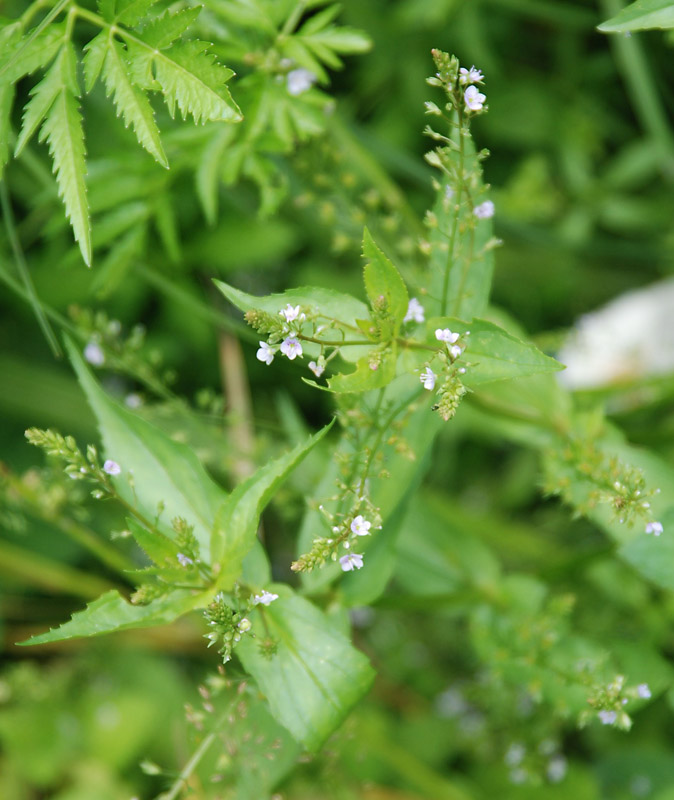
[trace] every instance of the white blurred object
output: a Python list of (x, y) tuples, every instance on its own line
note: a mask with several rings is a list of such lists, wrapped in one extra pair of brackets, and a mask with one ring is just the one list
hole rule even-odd
[(556, 356), (567, 368), (557, 374), (561, 383), (569, 389), (589, 389), (624, 382), (674, 371), (674, 279), (668, 279), (645, 288), (625, 293), (598, 310), (581, 317)]

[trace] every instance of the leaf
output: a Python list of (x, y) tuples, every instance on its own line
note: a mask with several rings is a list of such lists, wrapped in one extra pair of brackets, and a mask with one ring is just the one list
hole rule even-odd
[(191, 113), (195, 123), (213, 121), (239, 122), (244, 118), (225, 85), (234, 73), (229, 69), (217, 63), (214, 55), (205, 53), (209, 43), (193, 40), (175, 44), (168, 50), (153, 54), (153, 62), (155, 66), (156, 78), (161, 87), (171, 115), (175, 116), (176, 105), (185, 119)]
[(375, 243), (366, 227), (363, 235), (363, 255), (368, 261), (364, 268), (364, 280), (366, 291), (372, 307), (376, 309), (384, 301), (386, 315), (390, 315), (394, 322), (394, 336), (407, 312), (409, 299), (407, 289), (403, 280), (396, 268)]
[(176, 537), (169, 523), (174, 517), (181, 517), (194, 527), (194, 533), (199, 543), (202, 561), (210, 562), (210, 544), (212, 527), (219, 508), (227, 498), (227, 494), (210, 478), (193, 452), (186, 446), (170, 439), (158, 428), (133, 414), (109, 398), (99, 386), (71, 341), (66, 339), (67, 349), (81, 385), (98, 420), (107, 456), (117, 462), (122, 468), (122, 473), (113, 479), (117, 492), (129, 506), (137, 508), (150, 521), (157, 515), (158, 503), (164, 503), (164, 510), (155, 526), (170, 538)]
[(115, 19), (125, 25), (131, 27), (135, 27), (148, 13), (157, 0), (117, 0), (115, 6)]
[(674, 3), (670, 0), (638, 0), (623, 9), (615, 16), (598, 26), (598, 30), (613, 33), (656, 28), (665, 29), (674, 28)]
[[(394, 346), (384, 351), (381, 356), (373, 350), (371, 354), (360, 359), (357, 363), (355, 372), (335, 375), (328, 380), (329, 390), (338, 393), (362, 392), (386, 386), (395, 378), (396, 360), (396, 350)], [(373, 363), (377, 364), (376, 368), (371, 367)], [(372, 361), (373, 357), (380, 360)]]
[(97, 271), (96, 275), (89, 290), (99, 298), (104, 298), (110, 295), (122, 282), (135, 259), (139, 258), (143, 250), (146, 237), (146, 229), (144, 224), (134, 226), (120, 238), (116, 240), (106, 255)]
[(65, 42), (66, 21), (62, 23), (52, 24), (30, 40), (30, 33), (27, 38), (21, 38), (22, 26), (18, 23), (7, 26), (0, 31), (0, 77), (3, 83), (14, 83), (24, 76), (30, 74), (49, 63)]
[[(429, 332), (428, 341), (435, 340), (431, 332), (438, 328), (449, 327), (452, 331), (462, 334), (467, 345), (462, 356), (462, 363), (467, 363), (466, 372), (461, 378), (465, 386), (474, 387), (486, 383), (519, 377), (560, 370), (564, 368), (559, 362), (543, 353), (531, 343), (522, 341), (498, 326), (485, 320), (475, 319), (469, 324), (457, 319), (447, 318), (437, 318), (428, 321), (427, 326)], [(465, 337), (466, 331), (470, 331), (469, 335)]]
[(13, 84), (6, 83), (0, 85), (0, 179), (4, 168), (9, 159), (10, 151), (11, 123), (11, 111), (15, 93), (15, 89)]
[(19, 134), (15, 148), (15, 157), (19, 156), (44, 119), (62, 88), (62, 75), (65, 50), (61, 50), (59, 57), (47, 72), (43, 79), (31, 89), (30, 94), (31, 98), (25, 106), (21, 130)]
[(132, 125), (138, 141), (164, 168), (168, 169), (169, 165), (160, 140), (159, 132), (154, 117), (154, 111), (144, 92), (132, 83), (125, 60), (122, 46), (114, 40), (110, 39), (103, 70), (107, 96), (113, 96), (118, 116), (122, 116), (126, 127)]
[(75, 238), (79, 245), (85, 263), (90, 267), (92, 254), (90, 223), (85, 181), (86, 170), (84, 136), (78, 101), (79, 93), (76, 74), (77, 61), (72, 45), (68, 44), (62, 50), (58, 60), (60, 80), (59, 91), (50, 108), (40, 131), (39, 140), (48, 142), (60, 195), (64, 202), (68, 219), (71, 223)]
[(85, 92), (90, 93), (94, 87), (97, 81), (104, 64), (109, 45), (112, 41), (108, 31), (103, 30), (84, 46), (84, 53), (83, 64), (85, 80)]
[(214, 225), (218, 215), (218, 189), (220, 181), (220, 165), (223, 157), (233, 137), (233, 128), (229, 127), (219, 126), (216, 130), (208, 143), (203, 149), (202, 155), (195, 176), (197, 193), (207, 221), (210, 225)]
[(211, 544), (211, 553), (213, 568), (217, 570), (217, 565), (221, 565), (216, 584), (218, 589), (229, 590), (240, 575), (242, 562), (254, 543), (261, 513), (282, 482), (287, 478), (289, 474), (329, 431), (334, 423), (334, 420), (319, 432), (286, 454), (260, 468), (248, 479), (235, 488), (221, 508), (215, 522)]
[(186, 8), (174, 13), (167, 11), (159, 17), (153, 20), (143, 29), (142, 40), (151, 47), (158, 49), (166, 48), (184, 33), (198, 17), (201, 11), (201, 6)]
[(661, 517), (660, 521), (663, 525), (664, 531), (660, 537), (641, 533), (622, 545), (619, 551), (620, 556), (643, 575), (657, 585), (670, 591), (674, 591), (674, 506), (671, 506)]
[(268, 659), (261, 653), (256, 642), (246, 637), (240, 642), (237, 652), (246, 670), (252, 675), (267, 698), (273, 715), (300, 742), (310, 751), (317, 751), (369, 689), (374, 677), (374, 672), (365, 656), (354, 648), (346, 638), (334, 628), (324, 614), (305, 599), (295, 595), (285, 586), (275, 586), (273, 590), (281, 596), (267, 608), (251, 612), (253, 628), (262, 632), (262, 614), (270, 638), (278, 642), (277, 653)]
[(164, 534), (149, 530), (132, 518), (127, 518), (126, 524), (132, 535), (139, 546), (153, 563), (159, 566), (163, 566), (167, 562), (175, 562), (179, 551), (177, 543)]
[(214, 592), (194, 593), (183, 590), (174, 592), (147, 605), (133, 605), (128, 602), (115, 590), (110, 590), (87, 606), (83, 611), (75, 613), (70, 620), (59, 627), (46, 633), (34, 636), (19, 645), (36, 645), (75, 638), (97, 636), (118, 631), (167, 624), (195, 608), (204, 607), (210, 602)]

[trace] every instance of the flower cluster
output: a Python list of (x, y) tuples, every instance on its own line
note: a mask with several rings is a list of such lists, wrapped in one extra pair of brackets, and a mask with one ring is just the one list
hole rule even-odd
[(251, 630), (252, 626), (250, 620), (239, 612), (235, 612), (226, 601), (225, 595), (221, 592), (215, 598), (203, 614), (212, 630), (204, 636), (209, 640), (208, 648), (216, 644), (220, 644), (218, 651), (223, 656), (223, 663), (230, 662), (233, 649), (243, 636)]
[(626, 686), (626, 677), (618, 674), (609, 684), (596, 687), (592, 696), (588, 698), (588, 703), (594, 711), (584, 711), (579, 721), (581, 725), (587, 724), (595, 714), (601, 724), (613, 726), (623, 730), (629, 730), (633, 722), (624, 707), (631, 701), (637, 699), (648, 700), (652, 696), (650, 688), (646, 682), (630, 687)]
[[(307, 572), (329, 560), (337, 561), (340, 546), (349, 551), (354, 543), (361, 537), (371, 535), (372, 522), (366, 519), (361, 513), (339, 525), (332, 525), (333, 536), (328, 538), (318, 538), (314, 540), (311, 551), (301, 557), (291, 565), (291, 569), (296, 572)], [(338, 558), (342, 571), (347, 572), (363, 568), (363, 555), (352, 552), (348, 552)], [(329, 514), (321, 507), (322, 511), (334, 522), (336, 517)]]
[[(434, 391), (440, 378), (441, 383), (437, 393), (440, 399), (432, 406), (442, 417), (446, 422), (453, 417), (462, 397), (466, 394), (467, 390), (463, 384), (460, 376), (466, 373), (466, 367), (454, 367), (455, 362), (461, 357), (466, 346), (465, 342), (460, 341), (460, 334), (452, 331), (448, 328), (439, 328), (435, 330), (435, 339), (445, 345), (439, 352), (437, 357), (441, 364), (441, 370), (437, 374), (428, 363), (420, 375), (420, 381), (424, 389)], [(470, 330), (463, 335), (467, 338), (470, 334)]]

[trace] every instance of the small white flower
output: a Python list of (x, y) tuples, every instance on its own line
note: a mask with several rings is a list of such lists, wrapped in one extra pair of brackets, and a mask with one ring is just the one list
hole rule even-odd
[(128, 408), (135, 409), (141, 407), (143, 403), (142, 397), (137, 393), (129, 393), (125, 398), (125, 404)]
[(275, 601), (280, 595), (263, 590), (261, 594), (254, 596), (253, 601), (255, 605), (261, 604), (265, 606), (269, 606), (271, 602)]
[(300, 306), (298, 305), (294, 307), (289, 304), (285, 308), (278, 313), (285, 318), (287, 322), (295, 321), (300, 315)]
[(317, 376), (315, 377), (320, 377), (323, 373), (326, 367), (322, 364), (314, 361), (310, 361), (308, 365), (309, 369)]
[(646, 534), (654, 534), (656, 537), (663, 533), (663, 527), (661, 523), (657, 521), (651, 521), (646, 524), (645, 530)]
[(459, 338), (460, 334), (451, 332), (448, 328), (445, 329), (435, 329), (435, 336), (438, 341), (444, 342), (448, 344), (454, 344)]
[(86, 346), (84, 350), (84, 357), (86, 361), (94, 366), (102, 366), (105, 362), (105, 355), (99, 344), (95, 341), (90, 341)]
[(104, 462), (103, 471), (109, 475), (114, 476), (121, 474), (121, 469), (120, 465), (116, 462), (109, 459)]
[(294, 360), (296, 357), (301, 356), (303, 352), (302, 347), (298, 339), (294, 337), (288, 337), (281, 343), (280, 348), (281, 352), (290, 360)]
[(425, 321), (424, 308), (415, 297), (409, 300), (408, 308), (405, 317), (403, 318), (403, 322), (413, 321), (417, 323), (421, 323)]
[(289, 94), (293, 96), (297, 96), (305, 92), (310, 89), (317, 79), (315, 74), (308, 70), (303, 68), (298, 68), (287, 73), (287, 89)]
[(274, 356), (276, 351), (267, 342), (259, 341), (260, 347), (256, 354), (257, 359), (269, 365), (273, 362)]
[(550, 782), (555, 783), (562, 781), (566, 774), (567, 770), (567, 761), (562, 755), (557, 755), (549, 761), (546, 772), (547, 777)]
[(192, 559), (182, 553), (177, 553), (177, 559), (181, 565), (181, 566), (185, 567), (193, 564), (194, 563)]
[(452, 360), (456, 360), (460, 356), (462, 352), (462, 348), (458, 345), (453, 345), (448, 348), (450, 356)]
[(459, 83), (463, 85), (483, 82), (484, 78), (482, 72), (473, 65), (470, 69), (460, 68), (460, 72)]
[(522, 761), (526, 753), (526, 748), (520, 743), (512, 743), (509, 747), (504, 757), (504, 762), (509, 766), (514, 767), (519, 765)]
[(370, 522), (364, 519), (363, 515), (358, 515), (352, 520), (350, 527), (351, 531), (356, 535), (361, 536), (369, 535), (371, 526)]
[(240, 632), (244, 633), (250, 630), (253, 624), (246, 618), (242, 618), (239, 623), (237, 627)]
[(611, 725), (616, 722), (617, 716), (617, 712), (613, 711), (606, 710), (598, 711), (598, 716), (603, 725)]
[(650, 699), (652, 695), (648, 684), (644, 683), (637, 686), (637, 693), (639, 698), (644, 699)]
[(340, 557), (339, 562), (342, 570), (346, 572), (362, 568), (363, 564), (363, 556), (355, 553), (350, 553)]
[(428, 366), (420, 376), (420, 380), (425, 390), (432, 391), (435, 387), (436, 380), (437, 376)]
[(466, 90), (464, 94), (464, 99), (466, 107), (466, 110), (473, 111), (482, 111), (484, 103), (486, 99), (486, 95), (478, 91), (477, 86), (471, 85)]
[(474, 215), (479, 219), (488, 219), (494, 216), (495, 208), (494, 204), (491, 200), (487, 200), (475, 207), (473, 211)]

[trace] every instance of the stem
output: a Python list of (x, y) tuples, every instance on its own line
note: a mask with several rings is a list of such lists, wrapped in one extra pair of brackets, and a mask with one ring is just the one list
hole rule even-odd
[(443, 282), (443, 287), (441, 299), (441, 316), (445, 316), (447, 312), (448, 296), (450, 274), (453, 264), (456, 235), (458, 228), (463, 187), (463, 178), (465, 158), (463, 127), (463, 112), (460, 104), (458, 110), (459, 161), (458, 170), (458, 186), (456, 202), (456, 213), (453, 218), (448, 247), (448, 253)]

